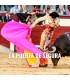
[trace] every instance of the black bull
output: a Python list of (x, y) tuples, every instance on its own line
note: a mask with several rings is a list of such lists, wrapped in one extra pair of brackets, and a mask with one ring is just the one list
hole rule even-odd
[[(49, 52), (52, 54), (53, 52), (53, 54), (58, 53), (56, 54), (60, 53), (61, 55), (61, 57), (68, 56), (70, 56), (70, 32), (67, 32), (63, 34), (56, 39), (53, 45), (53, 46), (48, 47)], [(51, 58), (54, 66), (57, 66), (57, 64), (60, 58)], [(53, 49), (55, 48), (55, 50)], [(53, 47), (54, 45), (54, 48)]]

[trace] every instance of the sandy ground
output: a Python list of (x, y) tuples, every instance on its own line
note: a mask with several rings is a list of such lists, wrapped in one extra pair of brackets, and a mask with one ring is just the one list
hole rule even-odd
[(5, 74), (6, 76), (8, 74), (9, 75), (13, 74), (14, 75), (20, 74), (19, 75), (23, 74), (21, 75), (30, 74), (28, 75), (32, 74), (32, 75), (36, 74), (40, 75), (39, 74), (45, 75), (44, 74), (48, 75), (51, 74), (56, 74), (61, 75), (62, 74), (69, 75), (70, 73), (70, 57), (65, 57), (61, 58), (59, 62), (57, 67), (53, 67), (51, 60), (50, 58), (49, 60), (48, 67), (42, 68), (37, 67), (39, 68), (29, 68), (27, 63), (26, 60), (27, 59), (21, 58), (16, 58), (18, 59), (14, 58), (9, 58), (9, 54), (8, 53), (12, 51), (8, 50), (4, 47), (0, 46), (0, 75), (4, 74), (3, 75)]

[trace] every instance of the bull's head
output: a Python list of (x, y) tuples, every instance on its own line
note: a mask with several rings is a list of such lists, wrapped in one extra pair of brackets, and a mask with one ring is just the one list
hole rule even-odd
[[(55, 46), (51, 46), (49, 47), (48, 48), (48, 53), (52, 54), (56, 54), (56, 47)], [(57, 66), (58, 62), (60, 58), (51, 58), (53, 65), (53, 66)], [(58, 53), (57, 52), (57, 54), (58, 54)]]

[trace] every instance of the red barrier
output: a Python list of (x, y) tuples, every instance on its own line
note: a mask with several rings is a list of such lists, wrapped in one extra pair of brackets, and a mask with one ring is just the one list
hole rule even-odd
[[(41, 26), (39, 25), (35, 27), (32, 31), (31, 37), (32, 41), (35, 45), (39, 45), (40, 43), (40, 39), (42, 31), (46, 28), (46, 25)], [(66, 32), (70, 32), (70, 26), (58, 26), (54, 31), (54, 33), (52, 37), (51, 44), (53, 44), (56, 39), (61, 35)]]
[[(39, 45), (40, 44), (40, 40), (41, 34), (46, 27), (46, 25), (40, 25), (42, 26), (38, 25), (36, 27), (32, 29), (31, 37), (32, 41), (35, 45)], [(70, 27), (68, 27), (64, 26), (66, 27), (62, 26), (61, 27), (59, 26), (55, 29), (51, 42), (51, 44), (53, 44), (57, 37), (58, 37), (62, 34), (66, 32), (70, 32)], [(9, 48), (10, 46), (10, 42), (5, 39), (1, 36), (1, 33), (0, 36), (0, 44), (5, 46)], [(1, 29), (6, 23), (7, 22), (0, 22), (0, 31)]]
[(56, 39), (61, 35), (66, 32), (70, 32), (70, 26), (58, 26), (55, 30), (53, 36), (52, 37), (51, 44), (53, 44)]
[[(6, 40), (6, 39), (1, 36), (1, 33), (0, 35), (0, 45), (6, 46), (6, 47), (10, 48), (10, 42)], [(7, 22), (0, 22), (0, 32), (2, 28), (6, 23)]]

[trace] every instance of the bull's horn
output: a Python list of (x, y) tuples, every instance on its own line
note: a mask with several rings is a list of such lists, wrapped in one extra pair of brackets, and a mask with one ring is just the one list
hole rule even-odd
[(54, 50), (50, 51), (48, 50), (49, 53), (54, 53), (56, 51), (56, 47), (52, 46), (52, 49)]

